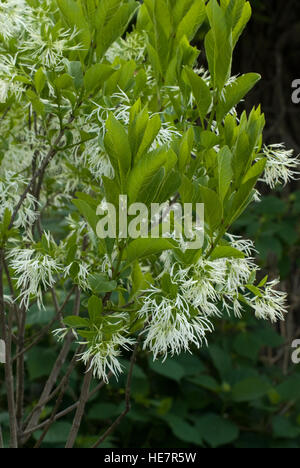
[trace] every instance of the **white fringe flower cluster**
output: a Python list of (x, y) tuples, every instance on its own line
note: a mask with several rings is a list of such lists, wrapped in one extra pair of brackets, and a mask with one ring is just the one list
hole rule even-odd
[(293, 157), (294, 150), (285, 150), (285, 145), (281, 143), (268, 146), (264, 146), (263, 151), (264, 154), (267, 158), (267, 162), (266, 166), (263, 180), (272, 188), (281, 183), (285, 185), (291, 180), (295, 180), (300, 173), (297, 169), (299, 167), (300, 161), (299, 156)]
[[(104, 325), (98, 328), (93, 339), (90, 341), (78, 343), (81, 344), (86, 345), (87, 350), (78, 357), (82, 360), (86, 366), (89, 365), (88, 370), (93, 369), (93, 375), (98, 378), (103, 380), (108, 384), (108, 373), (111, 372), (117, 377), (122, 372), (122, 368), (118, 358), (121, 356), (121, 348), (126, 351), (130, 350), (132, 346), (136, 341), (128, 336), (128, 330), (126, 326), (117, 327), (116, 331), (111, 333), (107, 333)], [(123, 316), (119, 316), (121, 324), (124, 318)]]
[(145, 335), (143, 347), (152, 351), (154, 360), (159, 356), (163, 356), (164, 360), (167, 358), (169, 351), (171, 355), (179, 354), (183, 351), (190, 351), (190, 346), (194, 345), (199, 348), (206, 339), (206, 333), (212, 331), (213, 327), (208, 319), (200, 315), (194, 316), (191, 315), (189, 305), (186, 298), (179, 293), (175, 298), (167, 298), (161, 290), (154, 288), (146, 292), (147, 294), (143, 299), (143, 305), (140, 310), (139, 317), (145, 320), (146, 326), (141, 335)]
[(63, 61), (66, 51), (82, 50), (82, 45), (70, 45), (74, 39), (78, 34), (78, 31), (74, 30), (67, 30), (61, 29), (58, 31), (52, 32), (50, 25), (46, 30), (41, 31), (40, 25), (35, 25), (29, 29), (27, 39), (22, 44), (21, 52), (30, 53), (31, 57), (35, 58), (38, 63), (48, 68), (60, 71), (64, 69), (64, 65)]
[[(5, 171), (4, 176), (0, 177), (0, 217), (2, 217), (7, 208), (12, 214), (26, 185), (27, 181), (21, 177), (9, 171)], [(28, 194), (24, 202), (18, 212), (14, 225), (19, 228), (19, 227), (28, 228), (34, 223), (37, 217), (36, 206), (37, 208), (37, 201), (33, 195)]]
[(17, 287), (21, 292), (19, 298), (21, 301), (20, 305), (28, 309), (31, 298), (37, 298), (37, 303), (39, 308), (43, 308), (43, 296), (44, 292), (53, 287), (56, 282), (55, 276), (62, 272), (61, 266), (51, 257), (33, 249), (28, 249), (14, 248), (9, 252), (10, 266), (16, 275)]
[(284, 320), (284, 316), (286, 312), (286, 306), (287, 294), (283, 292), (276, 289), (276, 287), (279, 283), (278, 279), (271, 282), (267, 283), (261, 297), (255, 297), (250, 299), (249, 302), (251, 306), (254, 310), (257, 318), (266, 320), (270, 320), (275, 323), (279, 320)]
[(277, 280), (266, 284), (261, 291), (261, 296), (254, 296), (247, 287), (258, 269), (251, 256), (255, 250), (252, 242), (235, 236), (229, 236), (230, 245), (244, 254), (245, 258), (223, 258), (212, 260), (201, 257), (196, 264), (189, 267), (184, 267), (167, 259), (173, 254), (164, 254), (164, 271), (170, 273), (171, 281), (177, 291), (175, 298), (166, 296), (166, 292), (154, 287), (144, 292), (139, 317), (144, 319), (146, 326), (142, 333), (144, 337), (144, 347), (152, 351), (155, 360), (159, 355), (166, 359), (168, 352), (172, 355), (185, 351), (189, 351), (191, 345), (199, 346), (206, 341), (206, 334), (214, 329), (211, 323), (212, 317), (221, 317), (223, 309), (229, 314), (233, 311), (234, 315), (240, 318), (243, 310), (243, 302), (247, 303), (254, 310), (256, 317), (275, 322), (283, 319), (286, 312), (286, 294), (276, 290)]
[(105, 56), (109, 62), (113, 63), (116, 58), (121, 59), (127, 61), (133, 60), (137, 62), (144, 60), (146, 47), (146, 38), (144, 34), (138, 31), (134, 31), (127, 35), (126, 39), (121, 38), (117, 41), (113, 43), (106, 53)]
[(4, 1), (0, 0), (0, 19), (1, 29), (0, 33), (6, 41), (15, 36), (21, 34), (22, 30), (26, 29), (28, 24), (28, 16), (30, 12), (30, 8), (25, 0), (14, 0)]

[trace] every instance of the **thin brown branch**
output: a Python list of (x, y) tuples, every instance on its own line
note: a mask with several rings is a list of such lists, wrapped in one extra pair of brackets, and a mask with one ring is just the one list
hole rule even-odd
[[(69, 383), (70, 376), (76, 364), (77, 353), (75, 353), (66, 374), (63, 378), (59, 386), (56, 390), (60, 392), (49, 419), (39, 439), (35, 444), (34, 448), (39, 448), (43, 441), (50, 428), (55, 421), (56, 416), (59, 408), (62, 402)], [(56, 391), (49, 396), (52, 396)]]
[(89, 397), (90, 390), (90, 386), (93, 376), (93, 369), (88, 369), (85, 375), (82, 386), (81, 394), (79, 400), (79, 402), (73, 422), (65, 448), (73, 448), (79, 431), (84, 413), (85, 407)]
[(3, 339), (5, 343), (5, 379), (7, 394), (8, 409), (10, 421), (10, 448), (18, 448), (17, 426), (16, 409), (15, 403), (14, 388), (14, 382), (12, 366), (11, 353), (11, 321), (12, 313), (10, 316), (8, 327), (7, 329), (6, 324), (4, 300), (3, 277), (3, 262), (4, 254), (2, 248), (0, 251), (0, 322), (2, 334)]
[(60, 144), (63, 137), (65, 133), (66, 128), (74, 121), (75, 116), (72, 114), (68, 121), (67, 125), (61, 129), (57, 137), (54, 142), (53, 146), (51, 146), (40, 167), (36, 170), (31, 179), (27, 185), (16, 206), (13, 212), (9, 228), (10, 229), (12, 228), (15, 220), (20, 209), (35, 183), (37, 179), (44, 176), (45, 171), (52, 160), (59, 150), (58, 145)]
[[(55, 415), (53, 423), (60, 419), (66, 416), (76, 409), (79, 405), (79, 401), (78, 401), (68, 407)], [(48, 418), (47, 420), (46, 420), (40, 424), (34, 427), (29, 431), (24, 432), (24, 436), (26, 437), (31, 435), (32, 433), (42, 429), (48, 424), (49, 420)], [(105, 383), (104, 381), (100, 381), (102, 382), (99, 384), (89, 393), (88, 400), (90, 399), (104, 387)], [(111, 371), (107, 376), (108, 379), (110, 379), (112, 375)]]
[[(21, 354), (17, 360), (16, 373), (16, 412), (17, 422), (19, 430), (19, 439), (20, 437), (20, 431), (22, 424), (23, 415), (24, 395), (24, 379), (25, 375), (24, 360), (24, 354)], [(26, 311), (23, 307), (20, 311), (21, 316), (18, 331), (18, 338), (17, 349), (21, 351), (24, 347), (25, 331), (26, 315)]]
[(4, 444), (2, 432), (2, 428), (0, 424), (0, 449), (4, 448)]
[[(58, 357), (54, 365), (50, 375), (46, 383), (41, 395), (38, 403), (36, 407), (33, 411), (26, 428), (26, 432), (32, 429), (32, 427), (36, 426), (39, 419), (42, 411), (49, 396), (55, 384), (69, 353), (74, 338), (73, 334), (69, 332), (65, 340), (64, 344)], [(74, 309), (74, 315), (78, 315), (80, 308), (80, 289), (76, 285), (76, 293)], [(25, 438), (23, 434), (23, 443), (29, 439)]]

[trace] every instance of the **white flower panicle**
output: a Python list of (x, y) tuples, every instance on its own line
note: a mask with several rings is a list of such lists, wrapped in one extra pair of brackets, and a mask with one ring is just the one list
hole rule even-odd
[[(90, 271), (90, 265), (82, 261), (81, 260), (79, 264), (77, 261), (78, 269), (77, 278), (78, 286), (83, 290), (87, 290), (89, 286), (88, 282), (88, 278)], [(70, 275), (70, 271), (72, 267), (75, 263), (73, 262), (64, 268), (64, 278), (68, 278)]]
[(121, 38), (117, 41), (113, 43), (108, 50), (105, 55), (108, 61), (112, 63), (114, 62), (116, 58), (121, 59), (128, 61), (133, 60), (137, 63), (144, 60), (146, 47), (146, 39), (145, 34), (137, 31), (133, 31), (132, 33), (128, 34), (125, 40)]
[(16, 77), (19, 73), (17, 65), (18, 53), (13, 56), (9, 54), (1, 55), (0, 62), (0, 102), (5, 103), (9, 96), (13, 95), (16, 99), (19, 102), (25, 90), (24, 86), (20, 82), (16, 81)]
[(207, 318), (199, 315), (195, 316), (191, 316), (189, 306), (186, 299), (182, 295), (178, 294), (174, 299), (165, 297), (161, 294), (161, 290), (154, 288), (146, 292), (149, 293), (143, 299), (143, 305), (139, 312), (139, 316), (145, 320), (146, 325), (141, 335), (145, 335), (143, 347), (150, 350), (153, 354), (154, 359), (161, 355), (166, 359), (169, 351), (171, 355), (178, 354), (183, 351), (190, 351), (190, 346), (193, 345), (200, 347), (206, 340), (206, 333), (212, 331), (212, 325)]
[(276, 287), (279, 283), (278, 279), (268, 282), (261, 296), (262, 297), (255, 297), (250, 300), (250, 304), (255, 311), (256, 317), (262, 319), (267, 320), (271, 320), (272, 322), (276, 322), (279, 320), (284, 320), (284, 317), (287, 312), (287, 294), (283, 292), (276, 289)]
[[(57, 339), (58, 342), (62, 342), (66, 337), (70, 331), (70, 329), (66, 327), (62, 328), (60, 328), (55, 330), (52, 332), (53, 336)], [(78, 339), (78, 336), (75, 330), (73, 329), (71, 329), (73, 336), (74, 334), (75, 339)]]
[(5, 80), (0, 78), (0, 103), (5, 103), (8, 97), (8, 93), (9, 93), (10, 86), (9, 82)]
[(0, 33), (5, 41), (6, 41), (13, 37), (21, 34), (22, 30), (26, 29), (29, 21), (28, 17), (31, 11), (26, 1), (24, 0), (14, 0), (4, 1), (0, 0), (0, 19), (1, 29)]
[[(0, 176), (0, 217), (2, 217), (7, 208), (12, 214), (20, 198), (22, 192), (27, 183), (26, 179), (22, 178), (20, 175), (16, 175), (10, 171), (5, 171), (3, 177)], [(14, 224), (17, 228), (21, 227), (26, 228), (30, 227), (37, 220), (37, 214), (36, 210), (38, 203), (34, 196), (29, 193), (19, 210)]]
[(298, 169), (300, 162), (299, 156), (293, 157), (294, 150), (285, 150), (285, 145), (281, 143), (263, 147), (263, 154), (267, 157), (267, 161), (264, 176), (262, 180), (268, 184), (271, 188), (275, 188), (277, 184), (283, 183), (285, 186), (289, 181), (297, 179), (300, 173)]
[(78, 31), (74, 30), (67, 30), (61, 29), (53, 34), (49, 25), (46, 31), (41, 31), (39, 23), (30, 27), (28, 34), (27, 40), (23, 41), (21, 48), (21, 51), (26, 53), (30, 52), (31, 57), (35, 58), (38, 62), (48, 68), (53, 68), (57, 71), (60, 71), (64, 69), (64, 64), (63, 62), (66, 52), (77, 50), (83, 50), (82, 44), (70, 45), (74, 38), (78, 35)]
[(126, 351), (130, 350), (135, 341), (135, 340), (127, 336), (128, 332), (127, 327), (123, 326), (117, 329), (117, 331), (110, 334), (105, 333), (105, 327), (99, 327), (93, 340), (89, 342), (81, 342), (79, 343), (87, 346), (87, 350), (78, 357), (82, 360), (85, 365), (89, 365), (88, 370), (93, 369), (93, 375), (99, 379), (103, 379), (108, 384), (108, 373), (111, 371), (116, 378), (122, 372), (122, 368), (118, 358), (121, 356), (121, 348)]
[[(7, 138), (8, 144), (8, 148), (6, 152), (5, 151), (5, 156), (0, 164), (0, 176), (6, 172), (10, 172), (10, 175), (19, 173), (31, 167), (33, 157), (33, 153), (40, 156), (35, 159), (38, 166), (43, 157), (43, 148), (40, 140), (38, 140), (34, 132), (27, 129), (23, 126), (20, 130), (20, 134), (22, 131), (22, 141), (19, 142), (14, 139)], [(20, 179), (19, 174), (16, 178), (18, 180)]]
[(19, 298), (21, 301), (21, 305), (28, 309), (31, 297), (37, 298), (37, 303), (39, 308), (43, 308), (43, 292), (50, 288), (52, 288), (56, 282), (55, 276), (62, 272), (62, 267), (51, 257), (33, 249), (28, 249), (14, 248), (9, 252), (10, 266), (16, 275), (17, 287), (21, 292)]

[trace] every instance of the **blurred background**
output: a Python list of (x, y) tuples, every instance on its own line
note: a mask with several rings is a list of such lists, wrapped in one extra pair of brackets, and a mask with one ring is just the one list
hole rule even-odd
[[(167, 360), (163, 365), (159, 362), (152, 362), (145, 353), (140, 354), (133, 374), (132, 397), (132, 410), (101, 447), (193, 448), (197, 447), (264, 448), (300, 448), (300, 364), (292, 363), (293, 341), (300, 337), (300, 182), (294, 182), (269, 194), (266, 186), (258, 187), (263, 195), (262, 201), (249, 208), (235, 227), (235, 233), (254, 239), (258, 252), (257, 261), (270, 275), (270, 279), (281, 275), (283, 289), (288, 292), (290, 308), (286, 322), (275, 326), (257, 320), (249, 313), (241, 320), (227, 317), (217, 322), (215, 331), (209, 338), (210, 346), (186, 355)], [(300, 152), (300, 106), (292, 103), (292, 81), (300, 78), (300, 2), (296, 0), (251, 0), (253, 17), (239, 43), (234, 60), (234, 75), (253, 71), (262, 74), (262, 80), (247, 98), (247, 110), (261, 102), (267, 121), (264, 141), (269, 144), (284, 142), (288, 149), (294, 149), (296, 154)], [(117, 382), (113, 380), (98, 393), (88, 404), (77, 447), (89, 447), (124, 409), (124, 396), (125, 376)], [(58, 352), (58, 345), (49, 337), (27, 354), (27, 394), (30, 402), (37, 398)], [(42, 446), (51, 448), (63, 446), (71, 426), (73, 413), (52, 425)], [(69, 406), (76, 400), (81, 385), (83, 369), (79, 367), (72, 375), (64, 406)], [(27, 325), (34, 327), (47, 323), (55, 311), (49, 310), (40, 312), (32, 306)], [(0, 419), (5, 439), (8, 434), (8, 414), (1, 411)], [(43, 418), (51, 413), (52, 405), (45, 408)], [(3, 400), (5, 392), (3, 385), (0, 394)], [(38, 440), (40, 433), (36, 432), (33, 437)], [(128, 368), (125, 355), (123, 366)]]

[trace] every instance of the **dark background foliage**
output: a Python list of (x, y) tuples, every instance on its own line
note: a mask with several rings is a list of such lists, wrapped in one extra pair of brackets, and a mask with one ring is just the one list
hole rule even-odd
[[(215, 332), (209, 337), (210, 346), (194, 353), (167, 360), (163, 365), (158, 362), (153, 363), (146, 353), (139, 355), (132, 382), (132, 410), (102, 447), (143, 447), (160, 448), (227, 447), (246, 448), (269, 447), (300, 448), (300, 365), (291, 364), (292, 341), (300, 336), (299, 306), (300, 302), (299, 288), (300, 194), (299, 183), (294, 183), (270, 196), (265, 188), (261, 186), (264, 196), (262, 202), (249, 209), (235, 227), (236, 233), (241, 233), (255, 240), (259, 253), (256, 260), (271, 273), (271, 278), (281, 274), (283, 287), (289, 292), (290, 311), (286, 322), (274, 327), (246, 314), (242, 320), (227, 318), (217, 323)], [(261, 102), (267, 119), (265, 138), (268, 143), (286, 142), (287, 147), (300, 151), (299, 115), (300, 107), (291, 102), (291, 82), (300, 76), (298, 63), (300, 43), (300, 3), (296, 0), (252, 0), (253, 17), (241, 39), (235, 54), (234, 73), (256, 71), (262, 75), (262, 80), (250, 95), (247, 104), (249, 108)], [(88, 403), (78, 447), (88, 447), (114, 420), (124, 409), (125, 372), (117, 383), (114, 379)], [(50, 337), (28, 353), (26, 362), (27, 382), (26, 394), (31, 402), (38, 396), (58, 352), (59, 346)], [(52, 448), (63, 446), (70, 429), (73, 413), (53, 425), (46, 437), (43, 446)], [(62, 407), (67, 407), (77, 400), (84, 369), (79, 367), (72, 373), (70, 386)], [(50, 309), (45, 313), (32, 308), (26, 325), (45, 325), (55, 313)], [(8, 438), (8, 414), (2, 412), (0, 416), (4, 439)], [(43, 414), (44, 419), (51, 413), (52, 407), (50, 402)], [(0, 391), (1, 407), (5, 397), (3, 385)], [(128, 362), (124, 358), (123, 366), (128, 369)], [(36, 432), (33, 437), (38, 440), (40, 433)]]

